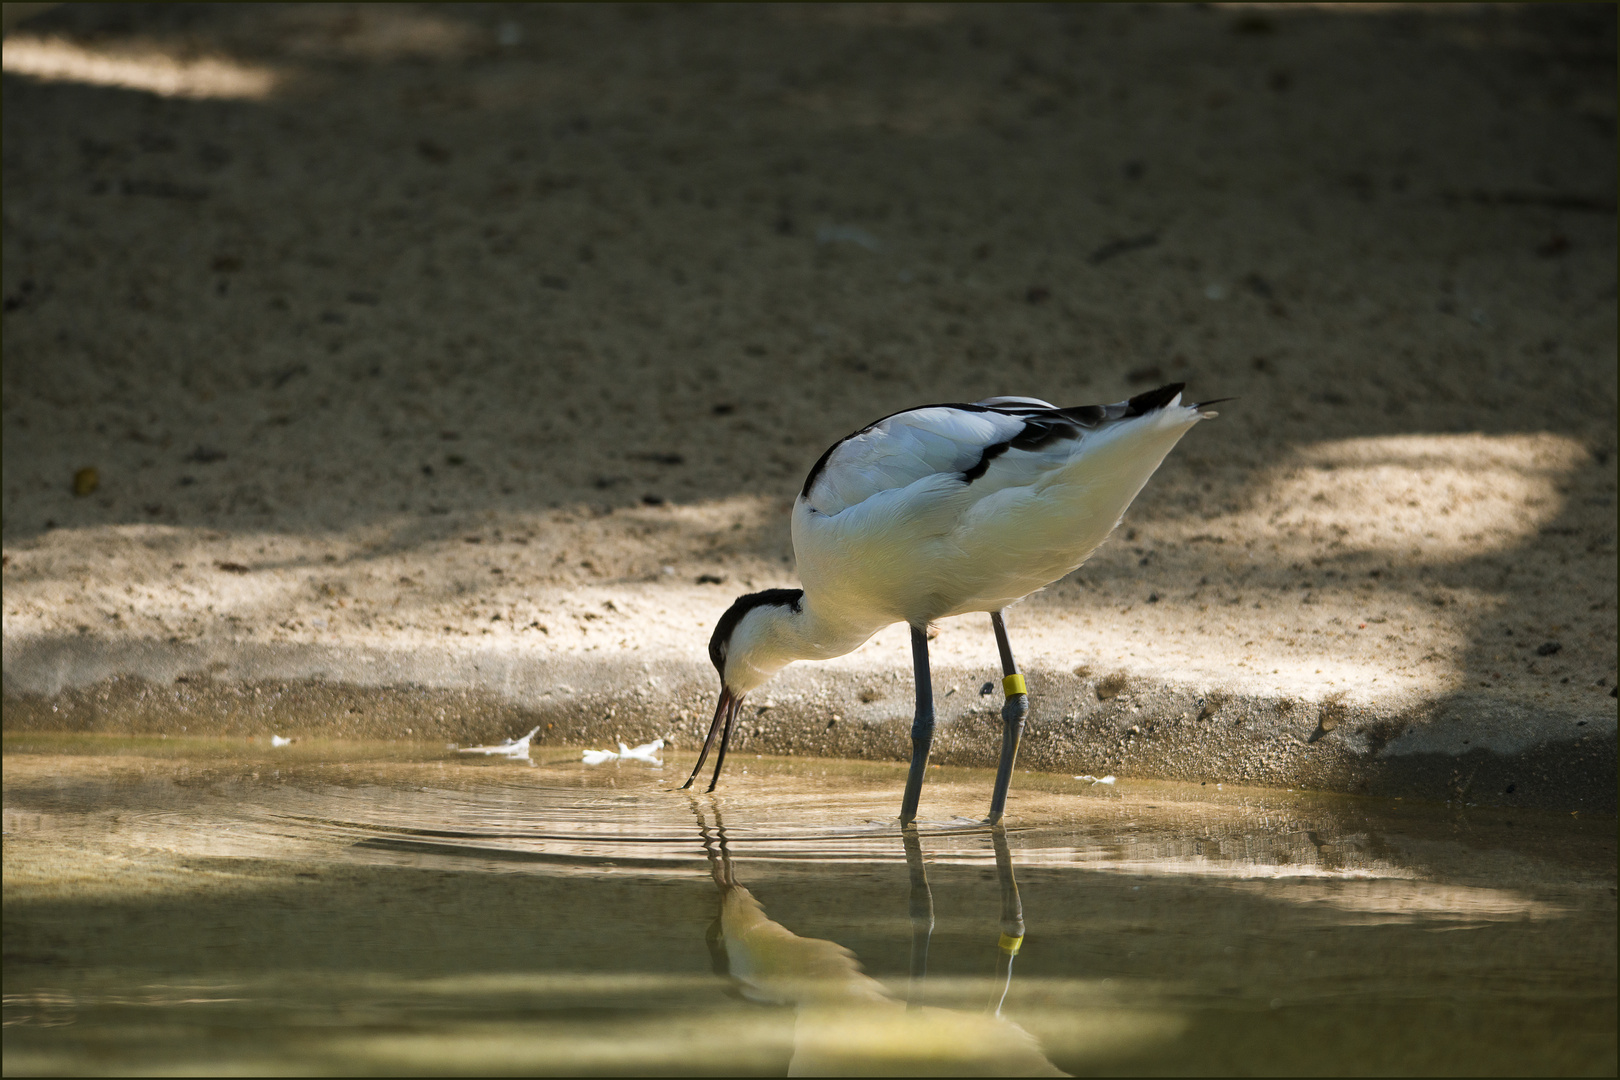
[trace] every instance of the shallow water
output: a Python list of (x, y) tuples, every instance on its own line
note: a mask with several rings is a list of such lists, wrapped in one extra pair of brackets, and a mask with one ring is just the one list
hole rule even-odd
[(716, 796), (675, 792), (691, 756), (667, 755), (665, 767), (579, 764), (577, 752), (535, 749), (535, 764), (461, 757), (436, 745), (308, 741), (273, 750), (262, 742), (24, 735), (5, 738), (5, 1072), (1052, 1073), (1612, 1073), (1616, 1070), (1615, 831), (1611, 820), (1122, 780), (1112, 785), (1019, 773), (1004, 833), (982, 827), (988, 771), (931, 769), (919, 831), (907, 838), (894, 821), (905, 773), (899, 765), (734, 756)]

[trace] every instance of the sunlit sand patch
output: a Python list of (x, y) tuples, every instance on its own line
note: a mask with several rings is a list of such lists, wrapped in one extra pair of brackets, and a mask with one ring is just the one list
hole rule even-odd
[(220, 57), (181, 58), (150, 47), (137, 51), (103, 51), (58, 38), (11, 36), (3, 43), (3, 66), (5, 73), (54, 82), (71, 82), (149, 92), (160, 96), (200, 99), (264, 99), (276, 89), (280, 77), (273, 69)]
[(1563, 503), (1558, 481), (1586, 460), (1588, 452), (1574, 438), (1540, 433), (1505, 436), (1476, 434), (1391, 436), (1322, 442), (1301, 449), (1297, 464), (1282, 468), (1262, 489), (1254, 508), (1265, 513), (1263, 531), (1285, 547), (1313, 555), (1348, 550), (1439, 558), (1509, 546), (1530, 536), (1559, 513)]

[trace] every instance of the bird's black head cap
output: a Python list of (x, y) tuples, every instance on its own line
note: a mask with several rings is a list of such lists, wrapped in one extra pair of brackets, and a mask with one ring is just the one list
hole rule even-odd
[(726, 653), (731, 636), (742, 619), (754, 608), (767, 605), (787, 606), (797, 613), (801, 609), (804, 592), (800, 589), (770, 589), (740, 596), (719, 620), (710, 641), (709, 650), (711, 661), (724, 679)]

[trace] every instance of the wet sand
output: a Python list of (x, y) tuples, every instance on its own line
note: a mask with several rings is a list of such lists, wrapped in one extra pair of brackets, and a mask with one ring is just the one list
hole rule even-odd
[[(298, 730), (488, 741), (546, 723), (553, 741), (693, 737), (709, 713), (708, 630), (736, 592), (794, 583), (785, 512), (822, 448), (876, 416), (916, 403), (1020, 392), (1066, 403), (1112, 401), (1169, 380), (1202, 397), (1237, 396), (1171, 455), (1110, 543), (1080, 572), (1008, 613), (1034, 695), (1030, 762), (1080, 772), (1244, 781), (1613, 811), (1616, 713), (1614, 38), (1613, 8), (976, 8), (955, 6), (750, 8), (58, 8), (8, 30), (4, 90), (4, 670), (6, 728)], [(891, 629), (842, 662), (796, 668), (761, 700), (747, 749), (876, 757), (902, 755), (910, 708), (905, 633)], [(979, 764), (995, 752), (992, 642), (982, 619), (939, 627), (943, 760)]]

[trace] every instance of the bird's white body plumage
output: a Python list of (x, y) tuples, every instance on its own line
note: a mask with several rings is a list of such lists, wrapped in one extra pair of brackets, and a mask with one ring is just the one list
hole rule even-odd
[(792, 537), (804, 594), (797, 607), (761, 606), (747, 613), (731, 632), (724, 678), (733, 691), (744, 694), (795, 659), (826, 659), (852, 651), (885, 626), (902, 620), (918, 627), (955, 614), (998, 611), (1075, 570), (1103, 542), (1168, 452), (1206, 413), (1182, 403), (1180, 393), (1140, 410), (1117, 405), (1064, 411), (1032, 398), (995, 398), (969, 406), (940, 405), (912, 409), (881, 420), (835, 445), (813, 471), (792, 512)]

